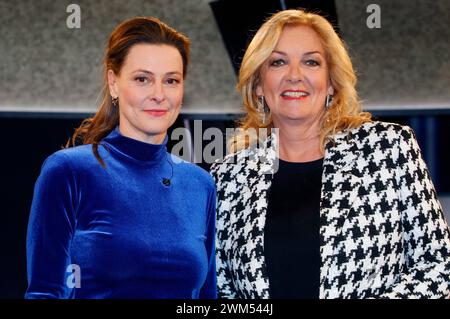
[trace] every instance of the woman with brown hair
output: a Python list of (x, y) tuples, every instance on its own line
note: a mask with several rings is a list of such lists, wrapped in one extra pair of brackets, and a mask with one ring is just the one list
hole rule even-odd
[(216, 280), (214, 250), (215, 216), (215, 192), (213, 180), (206, 172), (194, 165), (174, 158), (167, 151), (167, 131), (177, 118), (182, 103), (184, 83), (189, 57), (190, 42), (185, 36), (155, 18), (132, 18), (120, 24), (111, 34), (104, 61), (104, 85), (103, 100), (95, 116), (84, 121), (72, 138), (73, 145), (80, 141), (83, 145), (69, 148), (56, 152), (46, 160), (36, 184), (29, 222), (27, 241), (28, 287), (25, 298), (216, 298)]
[[(246, 114), (241, 123), (241, 132), (231, 140), (235, 153), (212, 165), (211, 172), (216, 181), (218, 201), (217, 242), (217, 265), (219, 297), (230, 298), (448, 298), (450, 293), (450, 235), (441, 207), (412, 129), (395, 124), (372, 121), (368, 113), (362, 112), (355, 88), (356, 78), (347, 50), (329, 22), (319, 15), (297, 10), (286, 10), (273, 15), (257, 32), (245, 53), (240, 70), (238, 88), (243, 98)], [(261, 138), (265, 133), (264, 128), (271, 134), (265, 139)]]

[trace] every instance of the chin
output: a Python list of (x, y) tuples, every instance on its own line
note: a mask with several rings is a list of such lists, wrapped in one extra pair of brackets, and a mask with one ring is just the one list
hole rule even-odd
[(161, 132), (165, 132), (171, 126), (169, 122), (169, 121), (164, 120), (160, 119), (161, 120), (157, 120), (145, 121), (141, 126), (142, 131), (147, 132), (154, 134), (160, 134)]
[(143, 130), (143, 131), (146, 135), (151, 136), (165, 134), (167, 131), (167, 129), (156, 129), (155, 128), (151, 129)]
[(308, 117), (308, 116), (304, 114), (300, 114), (296, 113), (298, 114), (288, 114), (284, 116), (284, 118), (291, 121), (294, 120), (302, 120)]

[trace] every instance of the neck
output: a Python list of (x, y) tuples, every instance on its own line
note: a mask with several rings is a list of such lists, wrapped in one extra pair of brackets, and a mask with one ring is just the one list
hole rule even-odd
[(121, 134), (120, 130), (117, 126), (113, 131), (108, 134), (109, 135), (102, 140), (103, 143), (108, 144), (107, 148), (114, 151), (115, 153), (129, 161), (147, 165), (153, 165), (156, 163), (160, 163), (166, 157), (167, 149), (166, 147), (167, 139), (163, 140), (163, 142), (158, 144), (152, 144), (130, 137)]
[(119, 131), (121, 135), (135, 140), (150, 144), (161, 144), (165, 141), (166, 132), (165, 132), (158, 134), (146, 134), (143, 132), (139, 132), (131, 130), (121, 123), (119, 123)]
[(290, 162), (304, 162), (313, 161), (321, 158), (325, 155), (321, 149), (320, 140), (320, 126), (318, 122), (314, 123), (295, 124), (285, 123), (277, 126), (279, 129), (279, 145), (280, 159)]

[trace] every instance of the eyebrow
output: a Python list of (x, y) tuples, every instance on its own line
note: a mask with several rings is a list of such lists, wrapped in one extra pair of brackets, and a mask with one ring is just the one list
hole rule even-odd
[[(311, 55), (317, 53), (321, 55), (323, 54), (319, 51), (309, 51), (307, 52), (306, 52), (302, 55)], [(282, 51), (275, 50), (271, 53), (276, 53), (284, 56), (288, 56), (286, 55), (288, 54)]]
[[(133, 74), (136, 73), (143, 73), (151, 75), (154, 75), (154, 73), (150, 71), (143, 69), (139, 69), (132, 72)], [(165, 73), (165, 75), (182, 75), (182, 73), (177, 71), (172, 71)]]

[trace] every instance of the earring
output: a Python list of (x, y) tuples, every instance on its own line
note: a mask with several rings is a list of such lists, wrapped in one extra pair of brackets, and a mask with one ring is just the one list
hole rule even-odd
[(119, 103), (118, 98), (117, 96), (116, 98), (112, 98), (111, 103), (112, 101), (112, 106), (114, 107), (118, 107), (118, 101)]
[(270, 110), (265, 102), (264, 96), (258, 96), (257, 105), (257, 110), (261, 121), (263, 125), (266, 125), (267, 123), (267, 116), (270, 111)]
[(333, 95), (329, 94), (328, 94), (326, 98), (325, 104), (325, 108), (329, 108), (332, 103), (333, 99)]

